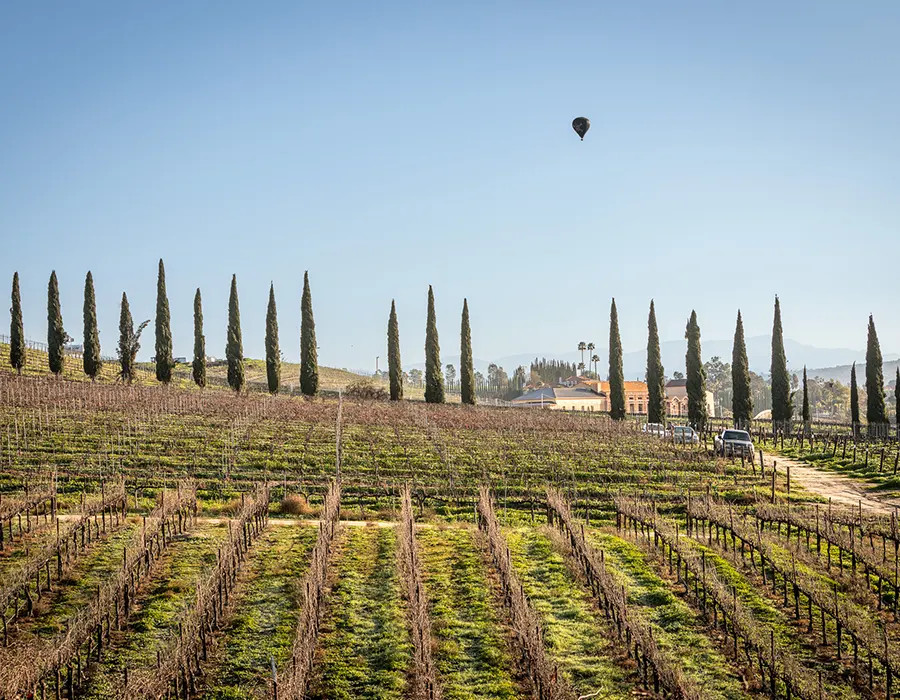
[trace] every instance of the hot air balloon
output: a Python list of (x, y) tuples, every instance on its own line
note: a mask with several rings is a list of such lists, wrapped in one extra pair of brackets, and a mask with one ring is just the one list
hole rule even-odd
[(576, 117), (572, 123), (572, 127), (582, 140), (583, 140), (590, 127), (590, 122), (588, 118), (584, 117)]

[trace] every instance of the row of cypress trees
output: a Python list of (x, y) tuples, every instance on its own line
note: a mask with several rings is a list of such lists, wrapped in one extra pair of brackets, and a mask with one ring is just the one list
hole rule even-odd
[[(787, 424), (793, 417), (793, 396), (784, 345), (780, 300), (775, 296), (771, 359), (772, 417), (777, 424)], [(700, 330), (696, 314), (693, 310), (686, 328), (687, 341), (686, 368), (689, 420), (693, 426), (702, 426), (707, 420), (706, 379), (701, 357)], [(866, 359), (866, 419), (870, 426), (888, 424), (882, 356), (873, 317), (869, 316)], [(741, 311), (737, 314), (732, 357), (732, 414), (736, 425), (747, 425), (753, 416), (750, 377)], [(303, 394), (313, 396), (318, 392), (318, 369), (314, 319), (308, 273), (304, 273), (302, 300), (300, 388)], [(654, 301), (650, 302), (647, 355), (648, 421), (663, 422), (665, 417), (664, 369), (662, 365)], [(172, 338), (163, 259), (159, 260), (155, 327), (156, 379), (165, 384), (172, 380)], [(427, 299), (425, 397), (428, 403), (443, 403), (445, 399), (433, 290), (430, 285)], [(613, 297), (610, 312), (609, 358), (610, 416), (618, 421), (626, 417), (622, 349), (616, 305)], [(84, 328), (83, 371), (94, 380), (102, 368), (93, 276), (89, 270), (85, 278), (83, 316)], [(228, 384), (238, 392), (244, 387), (245, 377), (236, 275), (232, 277), (226, 353)], [(53, 270), (48, 285), (48, 359), (51, 372), (61, 375), (65, 362), (64, 346), (70, 339), (63, 326), (57, 276)], [(120, 378), (129, 383), (134, 377), (140, 335), (149, 321), (142, 322), (135, 330), (126, 294), (122, 293), (119, 346)], [(268, 390), (276, 394), (280, 386), (281, 366), (274, 284), (270, 288), (266, 319), (266, 369)], [(18, 272), (13, 275), (10, 336), (10, 365), (20, 373), (27, 363)], [(460, 334), (462, 403), (475, 404), (475, 385), (468, 306), (464, 299)], [(392, 401), (403, 398), (402, 374), (396, 306), (393, 300), (388, 325), (388, 349), (390, 394)], [(206, 386), (206, 355), (201, 294), (198, 287), (194, 299), (194, 349), (191, 375), (198, 386)], [(855, 425), (861, 422), (855, 362), (851, 369), (851, 420)], [(804, 366), (801, 417), (807, 423), (810, 419), (806, 370)], [(900, 406), (900, 371), (898, 367), (895, 396)]]
[[(163, 259), (159, 260), (158, 271), (155, 328), (155, 377), (160, 382), (166, 384), (171, 381), (174, 367), (170, 315)], [(305, 395), (314, 396), (318, 391), (318, 369), (314, 319), (308, 273), (304, 273), (304, 284), (302, 298), (300, 388)], [(245, 374), (236, 274), (232, 276), (230, 292), (226, 354), (228, 384), (237, 392), (244, 388)], [(65, 345), (71, 339), (64, 329), (60, 303), (57, 274), (53, 270), (48, 285), (48, 357), (50, 372), (61, 375), (65, 365)], [(90, 270), (85, 277), (83, 315), (84, 326), (83, 367), (85, 374), (94, 380), (100, 372), (102, 365), (93, 278)], [(134, 379), (136, 357), (140, 347), (140, 335), (150, 321), (144, 321), (135, 329), (127, 296), (123, 291), (120, 308), (118, 356), (120, 366), (119, 377), (128, 384)], [(267, 385), (270, 392), (277, 393), (281, 382), (281, 359), (274, 288), (271, 284), (266, 319), (266, 357)], [(13, 275), (10, 338), (10, 364), (20, 375), (26, 364), (27, 358), (18, 272)], [(192, 380), (201, 388), (206, 385), (206, 354), (201, 293), (198, 287), (194, 297), (194, 346), (192, 368)]]
[[(776, 424), (785, 425), (792, 419), (794, 411), (791, 383), (784, 346), (780, 301), (776, 295), (774, 310), (771, 359), (772, 417)], [(701, 357), (700, 332), (696, 312), (692, 311), (687, 326), (686, 382), (689, 422), (696, 427), (702, 427), (707, 420), (706, 391), (706, 376)], [(741, 311), (737, 315), (732, 354), (732, 409), (735, 426), (748, 426), (753, 412), (750, 374)], [(867, 420), (870, 426), (889, 424), (885, 399), (882, 355), (872, 315), (869, 315), (866, 361)], [(648, 336), (646, 380), (648, 388), (648, 422), (661, 424), (665, 419), (664, 369), (662, 365), (654, 303), (651, 299), (648, 323)], [(610, 313), (609, 371), (611, 417), (620, 420), (625, 418), (625, 398), (622, 365), (622, 351), (616, 306), (613, 298)], [(851, 371), (851, 419), (854, 424), (860, 423), (859, 395), (854, 362)], [(810, 422), (807, 370), (804, 365), (801, 417), (804, 422)], [(895, 397), (900, 407), (900, 368), (898, 368), (895, 389)]]
[[(430, 284), (427, 297), (425, 350), (426, 356), (425, 381), (425, 402), (430, 403), (445, 403), (444, 380), (440, 356), (440, 348), (434, 304), (433, 288)], [(460, 380), (461, 402), (467, 405), (474, 405), (476, 401), (475, 392), (475, 380), (469, 314), (467, 299), (463, 300), (460, 333)], [(391, 401), (400, 401), (403, 397), (402, 368), (400, 353), (399, 328), (395, 302), (392, 299), (387, 331), (388, 347), (388, 370)]]

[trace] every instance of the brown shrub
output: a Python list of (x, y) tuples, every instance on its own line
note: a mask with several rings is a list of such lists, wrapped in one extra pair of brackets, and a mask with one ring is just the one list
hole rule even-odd
[(369, 379), (359, 379), (348, 385), (344, 393), (347, 398), (358, 400), (368, 400), (383, 401), (388, 399), (388, 392), (381, 386), (377, 385)]
[(281, 500), (280, 509), (280, 513), (287, 515), (308, 515), (314, 511), (309, 505), (305, 497), (299, 494), (289, 494)]

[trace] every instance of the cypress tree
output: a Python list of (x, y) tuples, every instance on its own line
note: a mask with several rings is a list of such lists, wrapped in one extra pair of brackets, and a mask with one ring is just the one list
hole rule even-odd
[(793, 403), (786, 357), (784, 347), (780, 305), (778, 297), (776, 295), (772, 337), (771, 374), (772, 408), (772, 418), (777, 428), (782, 429), (791, 420), (793, 412)]
[(205, 339), (203, 331), (203, 318), (201, 292), (199, 288), (197, 288), (194, 299), (194, 346), (192, 368), (192, 376), (196, 385), (202, 388), (206, 386), (206, 362)]
[(851, 418), (855, 436), (858, 424), (860, 423), (860, 415), (859, 398), (856, 371), (856, 363), (854, 362), (851, 367), (850, 386)]
[(95, 294), (92, 273), (88, 271), (85, 279), (83, 317), (84, 325), (83, 348), (83, 368), (86, 375), (94, 381), (102, 366), (99, 336), (97, 324)]
[(806, 425), (810, 422), (810, 411), (808, 391), (807, 369), (804, 364), (802, 382), (803, 380), (802, 413), (801, 418)]
[(24, 333), (18, 272), (14, 272), (11, 295), (10, 349), (10, 365), (21, 375), (22, 371), (26, 364), (27, 358)]
[(165, 271), (163, 261), (160, 258), (158, 268), (157, 295), (155, 329), (156, 336), (155, 349), (156, 377), (158, 381), (165, 383), (170, 382), (174, 364), (172, 356), (172, 337), (170, 325), (170, 318), (169, 305), (166, 292)]
[(738, 310), (734, 340), (732, 359), (732, 406), (734, 425), (740, 428), (748, 427), (751, 419), (753, 410), (751, 388), (751, 381), (741, 313)]
[(265, 338), (266, 356), (267, 380), (269, 393), (278, 394), (281, 372), (281, 363), (279, 343), (277, 314), (273, 283), (271, 283), (266, 319), (266, 334)]
[(688, 400), (688, 415), (690, 424), (697, 430), (703, 430), (707, 419), (706, 384), (705, 370), (702, 363), (701, 354), (700, 330), (696, 313), (693, 309), (686, 330), (686, 338), (688, 342), (686, 357), (686, 385)]
[(48, 285), (48, 359), (50, 371), (57, 375), (61, 375), (64, 369), (65, 361), (64, 345), (67, 337), (64, 329), (60, 306), (58, 283), (56, 272), (52, 271)]
[(445, 403), (443, 375), (440, 357), (440, 350), (434, 303), (434, 297), (431, 285), (429, 285), (427, 305), (427, 315), (425, 353), (426, 358), (425, 379), (425, 402), (430, 403)]
[(121, 303), (119, 328), (120, 334), (118, 348), (118, 354), (120, 366), (119, 376), (124, 382), (131, 384), (135, 375), (135, 360), (140, 347), (139, 339), (144, 329), (151, 322), (147, 320), (142, 322), (135, 333), (133, 326), (133, 320), (126, 294), (123, 292)]
[(301, 352), (300, 385), (303, 395), (314, 396), (318, 391), (318, 375), (317, 352), (314, 317), (308, 276), (308, 272), (304, 272), (304, 284), (301, 303)]
[(882, 354), (874, 323), (873, 317), (870, 313), (868, 328), (866, 363), (867, 420), (870, 434), (875, 434), (884, 425), (888, 423), (885, 398)]
[(230, 292), (226, 351), (227, 371), (227, 378), (229, 386), (234, 390), (238, 392), (242, 390), (244, 385), (244, 366), (242, 342), (236, 275), (233, 275)]
[(475, 383), (475, 376), (473, 362), (469, 313), (466, 299), (464, 299), (461, 322), (460, 384), (461, 400), (463, 404), (472, 405), (476, 404)]
[(397, 402), (403, 398), (403, 391), (401, 357), (400, 353), (399, 328), (394, 299), (392, 301), (388, 325), (388, 359), (390, 391), (390, 399)]
[(662, 364), (654, 301), (651, 300), (648, 322), (648, 335), (646, 379), (648, 387), (648, 423), (664, 423), (666, 414), (665, 405), (665, 388), (664, 369)]
[(126, 293), (123, 291), (121, 302), (120, 311), (118, 352), (120, 367), (119, 375), (122, 380), (130, 384), (134, 375), (133, 359), (131, 353), (131, 341), (134, 334), (133, 323), (133, 319)]
[(610, 394), (609, 398), (610, 416), (615, 420), (623, 420), (626, 416), (622, 348), (619, 330), (616, 304), (614, 297), (611, 304), (609, 340), (609, 376)]

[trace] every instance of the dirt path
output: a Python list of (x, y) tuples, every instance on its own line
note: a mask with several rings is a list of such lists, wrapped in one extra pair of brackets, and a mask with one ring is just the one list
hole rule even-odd
[(807, 490), (831, 499), (835, 504), (857, 508), (861, 507), (874, 513), (889, 515), (894, 510), (900, 507), (900, 499), (879, 495), (858, 481), (843, 475), (819, 469), (795, 460), (778, 455), (764, 454), (765, 463), (769, 468), (776, 462), (779, 473), (784, 474), (786, 466), (790, 466), (792, 483), (797, 483)]

